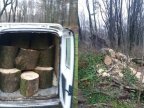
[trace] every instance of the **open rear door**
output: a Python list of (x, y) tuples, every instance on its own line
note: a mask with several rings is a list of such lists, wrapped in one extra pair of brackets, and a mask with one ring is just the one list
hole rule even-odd
[(64, 108), (71, 108), (72, 106), (72, 102), (73, 88), (73, 84), (74, 68), (74, 36), (73, 32), (69, 31), (71, 30), (66, 29), (64, 32), (63, 37), (62, 35), (61, 46), (61, 55), (60, 74), (59, 91), (60, 100), (63, 107)]

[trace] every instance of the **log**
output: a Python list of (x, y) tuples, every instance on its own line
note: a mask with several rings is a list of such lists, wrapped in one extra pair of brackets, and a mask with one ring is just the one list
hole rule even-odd
[(60, 58), (60, 39), (59, 38), (55, 36), (54, 40), (55, 52), (55, 57), (54, 68), (54, 72), (56, 76), (57, 77), (58, 77), (59, 69), (60, 60), (59, 62)]
[(30, 42), (30, 36), (29, 36), (25, 34), (19, 34), (19, 36), (16, 35), (11, 37), (11, 45), (14, 46), (21, 48), (29, 48)]
[(53, 74), (53, 82), (52, 80), (53, 86), (58, 86), (58, 79), (54, 71)]
[(21, 71), (15, 68), (13, 69), (0, 69), (0, 87), (3, 92), (9, 92), (10, 93), (15, 91), (19, 89), (20, 81), (20, 77)]
[(104, 63), (106, 66), (110, 66), (112, 63), (112, 58), (110, 56), (106, 55), (104, 59)]
[(38, 35), (33, 37), (31, 44), (31, 49), (37, 49), (38, 50), (43, 49), (47, 49), (48, 48), (50, 43), (49, 44), (49, 39), (47, 35), (41, 34), (43, 35)]
[(51, 67), (36, 67), (35, 70), (35, 72), (39, 74), (39, 88), (44, 89), (52, 86), (53, 72), (53, 68)]
[(11, 46), (0, 46), (0, 68), (10, 69), (14, 68), (14, 63), (16, 55), (17, 54), (18, 48)]
[(144, 60), (143, 62), (142, 58), (133, 58), (131, 61), (139, 65), (144, 65)]
[(39, 84), (39, 75), (36, 73), (32, 71), (28, 71), (26, 72), (21, 74), (20, 90), (20, 92), (22, 95), (27, 97), (32, 96), (36, 93), (38, 92)]
[(21, 70), (32, 70), (36, 67), (39, 55), (39, 52), (35, 50), (28, 49), (24, 49), (22, 47), (18, 55), (15, 60), (16, 67)]
[(40, 50), (39, 61), (38, 62), (38, 66), (43, 67), (53, 67), (54, 63), (54, 46), (53, 45), (51, 46), (47, 49), (43, 50)]

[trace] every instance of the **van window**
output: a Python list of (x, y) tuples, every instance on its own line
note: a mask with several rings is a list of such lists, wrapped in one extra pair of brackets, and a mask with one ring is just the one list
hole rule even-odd
[(70, 38), (66, 38), (66, 65), (69, 69), (70, 67), (70, 63), (71, 51), (71, 43)]

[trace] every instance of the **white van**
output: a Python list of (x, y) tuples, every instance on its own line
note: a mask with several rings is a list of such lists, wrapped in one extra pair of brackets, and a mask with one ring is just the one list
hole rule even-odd
[[(4, 93), (0, 90), (0, 107), (3, 108), (39, 108), (43, 107), (48, 108), (60, 108), (58, 107), (67, 108), (71, 108), (72, 106), (73, 85), (74, 67), (74, 33), (70, 30), (66, 28), (64, 28), (60, 25), (59, 24), (47, 23), (0, 23), (0, 45), (5, 45), (12, 46), (17, 44), (11, 44), (11, 40), (16, 40), (18, 39), (23, 41), (18, 43), (22, 43), (25, 41), (25, 37), (29, 37), (28, 41), (32, 41), (32, 37), (39, 35), (42, 36), (46, 36), (53, 41), (57, 38), (55, 52), (55, 64), (56, 64), (54, 68), (56, 73), (58, 73), (53, 76), (55, 76), (53, 80), (53, 87), (46, 89), (42, 95), (40, 94), (33, 98), (34, 97), (22, 97), (18, 94), (19, 95), (14, 95), (17, 93)], [(19, 44), (16, 45), (19, 47), (24, 47)], [(26, 47), (26, 43), (28, 42), (25, 42)]]

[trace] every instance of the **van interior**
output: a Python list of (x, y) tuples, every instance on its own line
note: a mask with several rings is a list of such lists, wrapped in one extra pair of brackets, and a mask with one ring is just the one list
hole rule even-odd
[[(48, 102), (46, 103), (50, 102), (50, 103), (54, 101), (54, 99), (58, 99), (58, 89), (57, 84), (59, 71), (60, 53), (60, 39), (58, 35), (54, 33), (48, 32), (50, 33), (36, 32), (11, 32), (7, 33), (1, 33), (0, 36), (0, 46), (12, 46), (17, 47), (20, 51), (20, 48), (36, 50), (40, 50), (39, 46), (40, 47), (44, 49), (48, 48), (52, 46), (54, 46), (54, 56), (53, 60), (54, 62), (53, 67), (54, 69), (52, 78), (53, 80), (53, 85), (54, 86), (43, 89), (39, 89), (37, 93), (30, 97), (26, 97), (20, 94), (20, 90), (18, 88), (18, 90), (11, 93), (6, 93), (0, 90), (0, 104), (5, 103), (3, 102), (8, 102), (12, 104), (17, 101), (26, 101), (30, 103), (33, 101), (34, 102), (38, 101), (41, 102), (41, 100), (47, 100), (43, 103)], [(22, 72), (23, 74), (23, 71)]]

